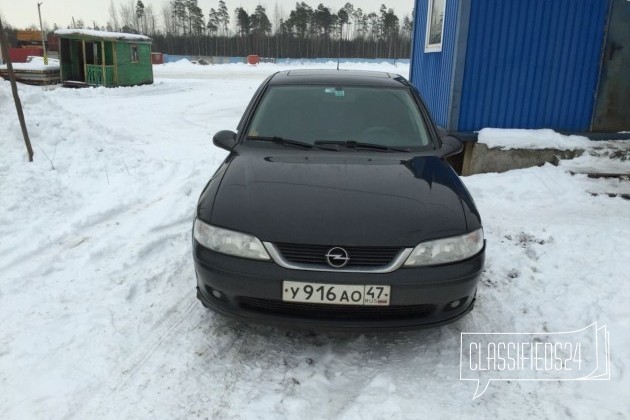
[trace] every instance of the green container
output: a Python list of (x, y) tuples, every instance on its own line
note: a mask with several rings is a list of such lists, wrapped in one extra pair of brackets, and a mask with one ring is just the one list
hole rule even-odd
[(88, 30), (60, 30), (55, 33), (59, 36), (61, 70), (61, 82), (68, 85), (105, 86), (131, 86), (153, 83), (153, 72), (151, 56), (151, 39), (140, 35), (104, 32)]

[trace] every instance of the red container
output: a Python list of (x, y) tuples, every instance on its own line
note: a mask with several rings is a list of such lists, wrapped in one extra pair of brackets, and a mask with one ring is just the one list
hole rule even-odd
[(151, 54), (152, 60), (152, 64), (162, 64), (164, 63), (163, 59), (163, 55), (162, 53), (154, 52)]
[(25, 63), (28, 56), (43, 56), (43, 48), (9, 48), (9, 56), (12, 62), (17, 63)]
[(247, 58), (247, 63), (253, 65), (255, 65), (259, 63), (260, 61), (260, 57), (257, 55), (248, 55)]
[(48, 51), (59, 51), (59, 38), (53, 33), (49, 33), (47, 37), (47, 47)]

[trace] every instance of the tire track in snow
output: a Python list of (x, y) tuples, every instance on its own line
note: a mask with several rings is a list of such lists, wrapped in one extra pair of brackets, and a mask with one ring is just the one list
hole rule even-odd
[[(40, 273), (43, 267), (50, 266), (54, 261), (58, 259), (59, 255), (74, 249), (91, 238), (100, 236), (95, 233), (102, 229), (103, 225), (128, 212), (133, 211), (137, 212), (146, 209), (159, 202), (162, 198), (160, 197), (147, 202), (139, 202), (119, 204), (113, 206), (105, 209), (99, 208), (98, 211), (87, 214), (82, 214), (72, 223), (73, 231), (63, 231), (50, 237), (48, 242), (38, 244), (34, 249), (17, 255), (7, 263), (0, 267), (0, 270), (7, 270), (18, 265), (22, 264), (27, 260), (33, 260), (33, 257), (37, 256), (37, 260), (42, 262), (40, 265), (33, 267), (23, 275), (29, 277), (35, 276)], [(173, 226), (180, 221), (173, 222)], [(76, 234), (80, 231), (80, 235)]]
[[(212, 418), (228, 418), (228, 412), (231, 407), (232, 394), (238, 385), (242, 385), (239, 382), (243, 376), (244, 370), (244, 363), (233, 363), (232, 368), (225, 370), (225, 374), (222, 383), (222, 391), (218, 399), (217, 406), (212, 410)], [(218, 352), (225, 358), (230, 360), (239, 359), (242, 354), (242, 349), (246, 339), (246, 335), (241, 327), (236, 332), (236, 338), (230, 342), (230, 350)], [(212, 329), (216, 329), (216, 324), (214, 324)]]
[[(158, 347), (165, 343), (184, 322), (188, 319), (191, 312), (198, 304), (196, 300), (190, 300), (190, 293), (186, 292), (185, 296), (176, 304), (176, 307), (182, 307), (182, 311), (180, 315), (172, 321), (165, 324), (153, 337), (142, 342), (139, 349), (129, 358), (125, 368), (120, 371), (121, 379), (114, 388), (112, 392), (118, 391), (126, 386), (130, 380), (134, 378), (141, 367), (147, 362)], [(163, 319), (168, 318), (172, 316), (171, 311), (167, 311)], [(148, 340), (151, 344), (146, 349)], [(188, 304), (184, 305), (187, 300)]]
[[(197, 305), (197, 301), (191, 299), (191, 294), (187, 290), (172, 308), (166, 311), (157, 323), (163, 325), (147, 329), (152, 332), (149, 337), (137, 344), (137, 349), (120, 364), (120, 368), (111, 375), (107, 383), (94, 384), (91, 388), (98, 389), (105, 388), (110, 390), (106, 395), (95, 393), (88, 402), (84, 404), (75, 412), (73, 417), (80, 418), (93, 418), (95, 413), (107, 412), (101, 407), (114, 399), (112, 397), (121, 391), (135, 378), (140, 370), (151, 358), (155, 351), (171, 339), (184, 322), (190, 319), (190, 314)], [(178, 316), (174, 316), (174, 312), (179, 312)]]
[(220, 389), (213, 394), (210, 418), (237, 418), (244, 407), (234, 405), (240, 401), (252, 403), (261, 398), (260, 392), (262, 387), (267, 390), (281, 385), (283, 390), (292, 385), (287, 378), (293, 366), (286, 363), (287, 357), (275, 351), (277, 346), (283, 348), (288, 344), (285, 332), (268, 326), (251, 324), (238, 320), (231, 319), (207, 310), (213, 315), (205, 325), (204, 336), (213, 337), (219, 344), (214, 343), (207, 349), (211, 352), (205, 357), (209, 366), (220, 367), (211, 371), (213, 382)]
[[(58, 114), (64, 116), (60, 121), (75, 121), (85, 119), (84, 115), (78, 114), (68, 109), (59, 98), (53, 95), (40, 96), (40, 92), (29, 92), (25, 97), (24, 101), (29, 105), (26, 111), (29, 117), (40, 113), (47, 116), (43, 119), (32, 118), (38, 122), (36, 132), (31, 134), (35, 141), (39, 141), (38, 132), (44, 133), (55, 132), (56, 125), (59, 119), (50, 114), (49, 110), (54, 109)], [(76, 234), (64, 232), (54, 234), (47, 232), (50, 237), (49, 243), (40, 244), (23, 253), (19, 248), (9, 250), (16, 255), (0, 268), (3, 271), (12, 268), (26, 260), (30, 260), (34, 256), (52, 253), (55, 259), (57, 252), (57, 243), (62, 248), (65, 241)], [(92, 214), (74, 223), (76, 229), (89, 228), (105, 222), (122, 213), (130, 205), (119, 205)], [(101, 133), (100, 138), (110, 138), (123, 139), (129, 144), (134, 144), (135, 137), (123, 132), (115, 131), (108, 126), (90, 118), (90, 127), (96, 132)], [(34, 98), (38, 99), (33, 103)]]

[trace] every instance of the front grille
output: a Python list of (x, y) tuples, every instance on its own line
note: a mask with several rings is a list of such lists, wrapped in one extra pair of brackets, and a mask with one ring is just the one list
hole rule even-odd
[(241, 297), (240, 302), (242, 308), (264, 313), (280, 315), (287, 315), (305, 318), (338, 320), (342, 321), (347, 320), (387, 320), (424, 317), (431, 315), (435, 311), (435, 306), (430, 304), (414, 305), (368, 306), (335, 305), (331, 304), (315, 304), (291, 302), (286, 302), (278, 300), (262, 299), (257, 298)]
[[(346, 250), (350, 258), (348, 264), (343, 268), (352, 267), (378, 267), (385, 266), (391, 263), (401, 250), (401, 247), (373, 247), (343, 246), (342, 248)], [(304, 264), (324, 265), (328, 267), (325, 256), (328, 251), (336, 246), (275, 243), (277, 249), (286, 260), (293, 263)]]

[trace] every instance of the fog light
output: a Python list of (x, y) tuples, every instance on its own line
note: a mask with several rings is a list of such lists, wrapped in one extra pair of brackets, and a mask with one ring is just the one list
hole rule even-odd
[(223, 296), (223, 295), (220, 291), (212, 289), (212, 294), (216, 299), (221, 300)]
[(447, 311), (453, 310), (458, 308), (461, 306), (467, 301), (468, 297), (464, 297), (449, 303), (444, 307), (444, 310)]

